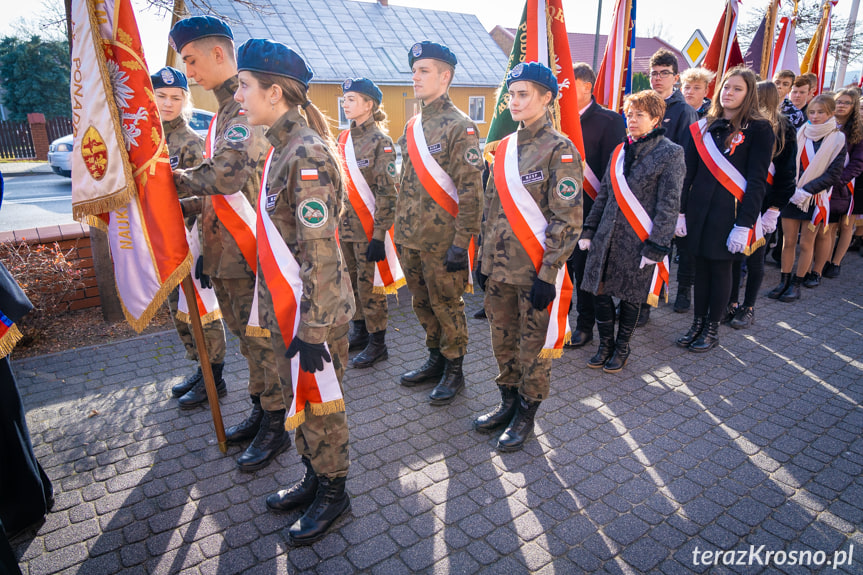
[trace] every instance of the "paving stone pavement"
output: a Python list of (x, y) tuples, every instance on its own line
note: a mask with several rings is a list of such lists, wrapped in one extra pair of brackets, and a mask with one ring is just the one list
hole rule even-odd
[[(721, 347), (707, 354), (692, 354), (673, 345), (692, 319), (665, 306), (654, 311), (649, 326), (636, 332), (631, 360), (623, 372), (611, 376), (584, 367), (594, 348), (568, 350), (553, 367), (551, 396), (539, 409), (536, 437), (520, 453), (498, 454), (492, 439), (471, 430), (471, 419), (497, 404), (496, 371), (485, 320), (469, 320), (471, 340), (465, 366), (468, 387), (451, 406), (432, 407), (425, 400), (428, 390), (399, 387), (397, 377), (425, 359), (424, 341), (405, 289), (391, 302), (390, 359), (369, 370), (349, 370), (345, 379), (353, 458), (348, 483), (354, 509), (329, 535), (309, 548), (291, 548), (285, 530), (300, 514), (276, 515), (265, 511), (265, 495), (300, 479), (303, 467), (293, 448), (264, 470), (246, 475), (235, 470), (236, 446), (224, 457), (216, 447), (209, 411), (180, 412), (168, 389), (191, 370), (175, 334), (167, 332), (118, 343), (13, 362), (24, 399), (36, 454), (56, 487), (56, 505), (41, 528), (13, 541), (24, 575), (136, 573), (226, 574), (231, 573), (706, 573), (863, 573), (863, 337), (863, 257), (850, 253), (839, 280), (828, 280), (792, 305), (759, 298), (754, 329), (739, 331), (721, 327)], [(242, 418), (248, 407), (245, 364), (232, 341), (225, 372), (230, 394), (221, 401), (226, 427)], [(794, 550), (801, 561), (847, 559), (853, 548), (850, 566), (789, 567)], [(731, 549), (749, 561), (750, 545), (756, 553), (753, 566), (723, 566)], [(767, 551), (783, 551), (784, 565), (759, 566)], [(764, 292), (776, 283), (779, 271), (768, 265)], [(481, 296), (466, 296), (468, 314), (480, 309)]]

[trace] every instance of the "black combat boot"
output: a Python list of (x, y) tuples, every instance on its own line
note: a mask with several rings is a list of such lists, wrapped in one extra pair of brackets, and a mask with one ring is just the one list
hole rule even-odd
[(318, 478), (313, 469), (310, 461), (307, 457), (302, 457), (302, 461), (305, 467), (305, 473), (302, 479), (298, 483), (287, 489), (278, 491), (277, 493), (269, 495), (266, 500), (266, 504), (270, 509), (280, 512), (286, 512), (311, 503), (314, 499), (318, 488)]
[(678, 285), (677, 295), (673, 307), (673, 311), (677, 313), (682, 313), (689, 310), (691, 305), (691, 287), (689, 286)]
[(456, 395), (464, 386), (464, 379), (462, 367), (463, 361), (463, 356), (456, 358), (446, 360), (446, 368), (443, 376), (438, 384), (432, 391), (429, 396), (430, 401), (432, 405), (444, 405), (453, 401)]
[(317, 476), (318, 485), (313, 501), (303, 516), (298, 519), (289, 529), (290, 542), (295, 545), (308, 545), (324, 537), (327, 531), (345, 511), (350, 510), (350, 499), (345, 490), (346, 477), (328, 478), (324, 476)]
[(624, 301), (621, 301), (617, 335), (614, 347), (614, 351), (612, 355), (604, 365), (603, 371), (607, 373), (616, 373), (622, 370), (626, 363), (630, 354), (630, 340), (635, 330), (642, 309), (640, 305)]
[(429, 348), (429, 356), (425, 363), (419, 368), (408, 372), (403, 375), (400, 380), (401, 385), (408, 387), (412, 387), (426, 383), (430, 383), (439, 380), (443, 374), (446, 366), (446, 360), (441, 354), (439, 348)]
[(602, 368), (612, 355), (614, 350), (614, 320), (609, 321), (597, 321), (597, 325), (599, 336), (599, 346), (596, 354), (589, 359), (587, 363), (588, 367), (596, 369)]
[(349, 362), (349, 366), (353, 368), (362, 369), (371, 367), (379, 361), (388, 359), (388, 350), (385, 341), (386, 329), (370, 334), (368, 343), (364, 349)]
[(676, 340), (676, 344), (680, 347), (688, 348), (692, 342), (694, 342), (701, 334), (707, 321), (706, 316), (695, 316), (692, 324), (687, 332)]
[(364, 348), (367, 344), (369, 340), (369, 334), (367, 330), (365, 320), (356, 321), (352, 320), (350, 330), (348, 335), (349, 339), (349, 351), (351, 351)]
[(688, 350), (695, 352), (705, 352), (714, 348), (718, 343), (718, 336), (719, 322), (708, 321), (698, 338), (689, 345)]
[(171, 390), (173, 398), (180, 398), (193, 388), (197, 383), (203, 379), (202, 368), (198, 365), (196, 371), (180, 383), (174, 385)]
[(813, 288), (818, 287), (821, 283), (821, 276), (818, 272), (812, 271), (807, 274), (803, 283), (803, 286), (807, 288)]
[[(182, 409), (191, 409), (208, 402), (205, 384), (203, 377), (186, 394), (179, 398), (178, 403)], [(211, 365), (214, 380), (219, 397), (224, 397), (227, 393), (226, 383), (222, 377), (224, 363), (215, 363)]]
[(480, 433), (489, 434), (510, 422), (515, 411), (518, 392), (516, 387), (499, 385), (501, 400), (497, 408), (493, 411), (481, 416), (474, 420), (473, 425), (474, 429)]
[(237, 460), (237, 467), (244, 472), (251, 472), (265, 467), (279, 454), (291, 445), (290, 437), (284, 426), (286, 409), (272, 411), (264, 411), (260, 426), (256, 436), (244, 453)]
[(744, 329), (750, 327), (754, 322), (754, 306), (740, 306), (738, 309), (733, 320), (730, 322), (730, 326), (735, 329)]
[(806, 277), (806, 276), (801, 277), (796, 275), (792, 277), (791, 282), (785, 291), (780, 295), (779, 300), (783, 302), (792, 302), (800, 299), (801, 291), (800, 289)]
[(230, 427), (226, 430), (226, 442), (230, 444), (239, 443), (254, 438), (260, 429), (264, 411), (261, 406), (260, 396), (251, 395), (252, 410), (245, 420), (237, 424)]
[(572, 334), (570, 342), (564, 345), (567, 348), (579, 348), (584, 346), (593, 340), (593, 332), (592, 327), (588, 328), (582, 328), (577, 326), (575, 331)]
[(791, 273), (781, 273), (780, 283), (769, 292), (767, 293), (767, 297), (771, 299), (779, 299), (782, 294), (788, 289), (791, 283)]
[(534, 419), (540, 403), (528, 400), (519, 394), (516, 404), (516, 409), (511, 421), (498, 440), (497, 449), (503, 452), (508, 452), (520, 450), (529, 435), (534, 429)]

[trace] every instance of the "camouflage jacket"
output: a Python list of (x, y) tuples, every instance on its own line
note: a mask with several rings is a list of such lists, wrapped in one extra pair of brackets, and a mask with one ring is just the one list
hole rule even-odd
[[(168, 149), (170, 162), (172, 169), (186, 169), (191, 168), (199, 164), (203, 158), (204, 139), (190, 127), (184, 117), (181, 115), (173, 120), (162, 123)], [(193, 216), (185, 218), (186, 227), (190, 230), (197, 216)], [(178, 196), (183, 199), (183, 196), (178, 189)]]
[[(214, 90), (219, 103), (217, 122), (212, 131), (215, 142), (214, 154), (193, 168), (174, 171), (174, 178), (180, 197), (189, 196), (229, 195), (241, 190), (251, 203), (255, 207), (260, 182), (261, 173), (269, 145), (260, 127), (252, 127), (241, 113), (241, 105), (232, 99), (238, 85), (237, 77), (233, 76)], [(238, 278), (250, 276), (253, 272), (248, 266), (231, 234), (218, 219), (209, 199), (205, 198), (202, 203), (200, 224), (204, 240), (203, 245), (204, 273), (219, 278)]]
[[(345, 324), (353, 317), (355, 306), (351, 281), (336, 236), (338, 223), (343, 209), (344, 191), (338, 160), (319, 135), (310, 128), (297, 109), (291, 109), (272, 125), (265, 135), (274, 148), (266, 185), (266, 210), (280, 234), (300, 265), (303, 287), (300, 310), (300, 325), (296, 335), (308, 343), (324, 343), (331, 327)], [(258, 294), (263, 326), (275, 333), (281, 333), (274, 319), (272, 298), (265, 281), (261, 281)]]
[[(393, 224), (397, 193), (395, 185), (395, 163), (396, 157), (391, 138), (382, 132), (373, 119), (371, 118), (359, 126), (352, 121), (350, 131), (358, 166), (375, 198), (374, 228), (373, 239), (383, 240), (387, 231)], [(368, 240), (359, 218), (346, 195), (344, 213), (339, 224), (339, 237), (341, 241), (356, 242), (367, 242)]]
[[(583, 173), (580, 155), (570, 140), (555, 129), (548, 116), (529, 126), (522, 126), (517, 130), (519, 172), (524, 186), (541, 210), (547, 220), (545, 251), (538, 275), (529, 256), (517, 238), (504, 212), (493, 176), (489, 178), (485, 193), (486, 220), (483, 227), (483, 242), (479, 256), (482, 273), (497, 281), (517, 285), (531, 285), (537, 276), (545, 282), (554, 283), (558, 272), (574, 249), (582, 228), (582, 193)], [(570, 156), (565, 163), (563, 156)]]
[(399, 140), (403, 160), (395, 220), (395, 242), (411, 249), (443, 254), (451, 245), (463, 248), (468, 247), (471, 236), (479, 233), (482, 213), (482, 175), (483, 163), (475, 124), (462, 112), (454, 106), (449, 96), (445, 94), (422, 108), (422, 126), (426, 141), (433, 158), (452, 179), (458, 191), (459, 203), (459, 213), (455, 219), (429, 195), (423, 187), (407, 153), (406, 131)]

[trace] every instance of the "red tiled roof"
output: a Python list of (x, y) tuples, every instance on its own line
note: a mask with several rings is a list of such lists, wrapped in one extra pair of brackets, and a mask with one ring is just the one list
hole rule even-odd
[[(668, 49), (677, 55), (679, 71), (683, 71), (690, 68), (682, 54), (678, 49), (657, 37), (636, 37), (633, 71), (638, 72), (649, 73), (649, 61), (651, 56), (661, 48)], [(593, 56), (595, 35), (582, 33), (568, 33), (571, 54), (573, 63), (583, 62), (593, 65)], [(597, 56), (597, 69), (603, 56), (607, 40), (607, 35), (600, 35)], [(512, 28), (506, 28), (507, 32), (514, 35), (516, 30)]]

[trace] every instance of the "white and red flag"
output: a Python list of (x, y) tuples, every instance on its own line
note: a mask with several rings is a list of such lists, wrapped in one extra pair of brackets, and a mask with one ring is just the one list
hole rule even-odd
[(815, 33), (808, 46), (800, 67), (802, 73), (814, 73), (817, 78), (816, 95), (822, 92), (826, 75), (826, 67), (832, 32), (832, 10), (839, 0), (824, 0), (822, 8), (822, 16)]
[(739, 0), (728, 0), (722, 16), (715, 31), (707, 53), (701, 65), (704, 68), (715, 72), (716, 76), (709, 88), (708, 97), (712, 97), (716, 83), (721, 82), (723, 76), (729, 69), (744, 63), (737, 36), (737, 28), (739, 13)]
[(180, 206), (174, 185), (167, 147), (133, 10), (129, 0), (72, 0), (72, 46), (71, 95), (73, 115), (72, 192), (73, 216), (107, 231), (119, 299), (127, 321), (138, 331), (144, 328), (172, 289), (189, 273), (191, 262)]
[(782, 17), (780, 20), (780, 31), (775, 44), (769, 75), (770, 79), (778, 72), (784, 70), (790, 70), (797, 75), (801, 74), (796, 44), (796, 17)]
[(636, 0), (618, 0), (614, 12), (611, 31), (608, 37), (603, 58), (596, 76), (596, 82), (593, 93), (599, 104), (616, 112), (622, 113), (624, 96), (631, 92), (632, 72), (632, 50), (634, 46), (634, 32), (636, 17)]

